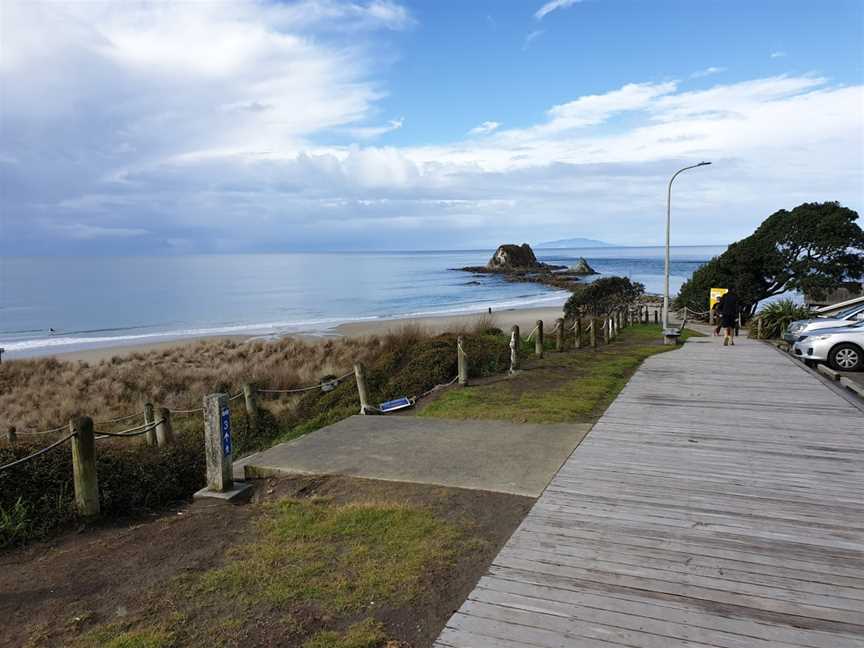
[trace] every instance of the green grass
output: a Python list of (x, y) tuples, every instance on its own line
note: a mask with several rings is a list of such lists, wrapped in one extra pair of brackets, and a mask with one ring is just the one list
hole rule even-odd
[(201, 593), (234, 598), (251, 606), (283, 606), (300, 602), (335, 612), (363, 609), (371, 600), (396, 604), (407, 601), (418, 592), (423, 578), (431, 568), (449, 564), (457, 554), (457, 544), (465, 538), (459, 528), (438, 519), (430, 511), (389, 504), (357, 504), (335, 505), (325, 500), (302, 500), (286, 499), (274, 504), (262, 523), (258, 541), (236, 548), (229, 564), (206, 573), (200, 578), (196, 588)]
[[(639, 324), (623, 330), (613, 343), (598, 350), (584, 349), (557, 354), (547, 352), (547, 357), (527, 370), (503, 382), (451, 390), (419, 412), (420, 416), (460, 419), (491, 419), (533, 423), (588, 422), (596, 419), (614, 399), (644, 359), (654, 354), (670, 351), (676, 347), (660, 345), (660, 330), (659, 326)], [(685, 330), (684, 339), (700, 334)]]
[(360, 623), (352, 625), (344, 634), (331, 631), (320, 632), (303, 644), (303, 648), (378, 648), (387, 638), (382, 623), (368, 619)]
[(169, 648), (174, 645), (172, 634), (162, 629), (142, 629), (127, 631), (117, 624), (108, 624), (86, 634), (78, 644), (90, 648)]
[[(300, 499), (287, 498), (267, 504), (250, 542), (230, 548), (222, 565), (204, 572), (177, 577), (153, 593), (154, 601), (173, 614), (165, 617), (148, 614), (136, 621), (104, 624), (89, 631), (75, 643), (76, 648), (168, 648), (181, 645), (221, 645), (263, 619), (275, 618), (283, 635), (295, 637), (307, 631), (305, 611), (315, 610), (318, 619), (365, 618), (371, 611), (408, 604), (424, 591), (436, 574), (452, 566), (459, 556), (478, 547), (482, 541), (472, 536), (464, 526), (443, 520), (428, 509), (381, 502), (340, 504), (325, 498)], [(320, 629), (303, 644), (304, 648), (375, 648), (385, 641), (384, 626), (370, 617), (342, 631)], [(214, 615), (225, 617), (224, 623), (213, 624)]]

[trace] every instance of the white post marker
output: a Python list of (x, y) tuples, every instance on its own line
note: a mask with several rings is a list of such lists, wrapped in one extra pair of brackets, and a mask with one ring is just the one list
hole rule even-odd
[(211, 497), (228, 500), (232, 500), (245, 493), (251, 493), (251, 485), (243, 482), (233, 482), (233, 441), (228, 395), (223, 393), (209, 395), (204, 397), (204, 435), (207, 487), (195, 493), (194, 498)]

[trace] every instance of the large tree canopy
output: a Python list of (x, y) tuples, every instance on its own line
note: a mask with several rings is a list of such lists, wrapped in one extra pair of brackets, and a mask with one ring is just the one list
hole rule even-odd
[(781, 210), (768, 217), (752, 235), (730, 245), (726, 251), (698, 269), (680, 290), (677, 305), (707, 311), (710, 287), (722, 287), (735, 289), (745, 315), (753, 314), (760, 300), (792, 290), (809, 291), (832, 288), (846, 281), (860, 280), (864, 272), (864, 233), (856, 223), (859, 214), (835, 202), (802, 204), (790, 211)]
[(584, 315), (596, 315), (607, 314), (617, 308), (633, 302), (644, 293), (644, 284), (633, 282), (628, 277), (611, 276), (598, 279), (576, 290), (566, 303), (564, 308), (566, 317), (572, 318)]

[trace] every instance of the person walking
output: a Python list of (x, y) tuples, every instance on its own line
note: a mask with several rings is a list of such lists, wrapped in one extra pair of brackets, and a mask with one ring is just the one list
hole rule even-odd
[(738, 314), (738, 302), (736, 294), (731, 288), (723, 297), (719, 308), (722, 327), (725, 329), (724, 346), (730, 345), (734, 345), (734, 328), (736, 327)]
[(712, 307), (712, 320), (715, 325), (713, 336), (720, 336), (722, 325), (722, 309), (723, 295), (721, 295)]

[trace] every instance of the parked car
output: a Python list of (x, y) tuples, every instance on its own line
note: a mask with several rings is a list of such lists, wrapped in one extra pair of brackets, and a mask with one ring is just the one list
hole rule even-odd
[(793, 346), (793, 354), (808, 363), (827, 362), (833, 369), (841, 371), (859, 371), (864, 369), (864, 321), (844, 327), (819, 329), (800, 336)]
[(783, 334), (783, 339), (789, 343), (793, 343), (802, 335), (806, 334), (808, 335), (817, 330), (847, 326), (859, 322), (864, 321), (864, 304), (856, 304), (845, 309), (829, 317), (818, 317), (810, 319), (793, 321)]

